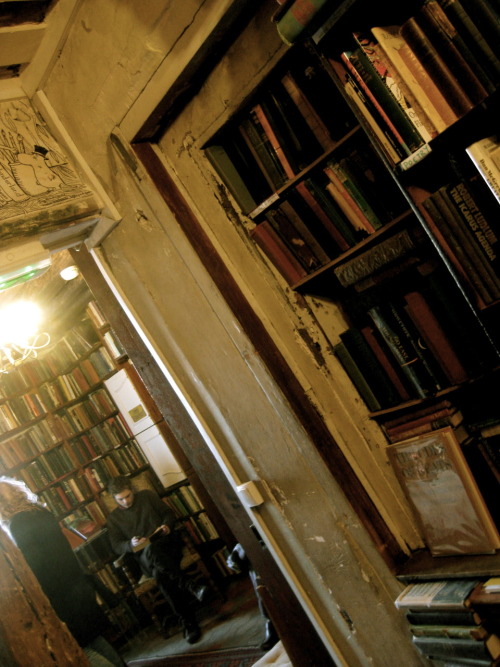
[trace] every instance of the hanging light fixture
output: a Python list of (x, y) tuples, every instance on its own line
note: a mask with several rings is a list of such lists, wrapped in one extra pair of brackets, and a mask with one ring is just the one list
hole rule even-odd
[(38, 350), (42, 349), (50, 343), (50, 337), (48, 333), (38, 331), (42, 313), (36, 304), (26, 301), (15, 301), (0, 310), (0, 373), (8, 373), (27, 360), (37, 357)]

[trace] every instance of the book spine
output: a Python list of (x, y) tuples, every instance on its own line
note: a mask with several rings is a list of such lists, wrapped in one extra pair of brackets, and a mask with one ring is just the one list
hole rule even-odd
[(269, 120), (264, 111), (262, 105), (258, 104), (253, 107), (252, 110), (255, 114), (266, 134), (272, 147), (288, 178), (293, 178), (295, 175), (295, 171), (290, 163), (285, 153), (284, 148), (281, 144)]
[(250, 232), (251, 236), (291, 286), (307, 275), (307, 272), (302, 265), (275, 232), (269, 222), (263, 221)]
[(416, 244), (410, 233), (407, 230), (403, 230), (356, 257), (343, 263), (339, 266), (335, 267), (334, 273), (342, 286), (347, 287), (352, 285), (382, 268), (402, 258), (412, 251), (416, 249)]
[(430, 42), (442, 57), (444, 62), (474, 105), (484, 100), (488, 93), (468, 62), (454, 43), (457, 39), (457, 32), (436, 0), (428, 0), (422, 7), (418, 13), (416, 19), (424, 31)]
[(490, 137), (479, 140), (466, 148), (466, 153), (472, 161), (496, 200), (500, 205), (500, 146), (495, 137)]
[(278, 32), (283, 41), (288, 45), (292, 45), (310, 24), (320, 10), (327, 2), (327, 0), (295, 0), (289, 8), (276, 23)]
[(418, 135), (417, 141), (421, 143), (430, 141), (436, 134), (435, 128), (431, 124), (418, 103), (416, 108), (410, 104), (408, 97), (408, 89), (388, 58), (380, 47), (372, 37), (368, 34), (354, 33), (353, 35), (357, 43), (363, 50), (382, 82), (409, 120), (415, 129)]

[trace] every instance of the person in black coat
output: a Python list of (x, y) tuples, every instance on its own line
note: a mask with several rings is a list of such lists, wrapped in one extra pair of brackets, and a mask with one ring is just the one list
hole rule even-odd
[(86, 654), (92, 667), (123, 667), (125, 663), (114, 649), (101, 634), (103, 629), (108, 625), (108, 619), (97, 602), (95, 590), (79, 563), (53, 514), (38, 503), (36, 498), (23, 483), (3, 476), (0, 480), (0, 519), (4, 528), (23, 555), (58, 617), (66, 626)]
[(208, 596), (209, 590), (205, 583), (197, 583), (182, 573), (180, 565), (182, 557), (183, 543), (179, 532), (174, 530), (175, 516), (168, 506), (162, 501), (156, 492), (146, 489), (135, 492), (129, 479), (123, 476), (118, 476), (109, 482), (108, 491), (118, 505), (107, 518), (107, 525), (112, 549), (119, 555), (132, 555), (137, 561), (142, 571), (147, 575), (155, 578), (163, 595), (182, 625), (185, 639), (190, 643), (195, 643), (202, 636), (189, 600), (194, 596), (200, 603)]

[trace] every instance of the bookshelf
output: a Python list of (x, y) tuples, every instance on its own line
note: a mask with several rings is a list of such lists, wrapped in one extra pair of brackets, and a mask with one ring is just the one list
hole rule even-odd
[[(404, 441), (452, 432), (463, 460), (462, 472), (477, 491), (486, 530), (493, 529), (488, 554), (497, 552), (500, 517), (496, 501), (500, 476), (500, 412), (494, 398), (498, 394), (500, 273), (497, 256), (500, 236), (498, 222), (500, 151), (497, 141), (500, 68), (498, 21), (485, 24), (484, 15), (497, 15), (496, 3), (486, 0), (370, 3), (364, 0), (351, 0), (341, 3), (319, 3), (310, 23), (290, 33), (288, 10), (275, 15), (278, 31), (291, 47), (245, 103), (205, 145), (206, 157), (241, 209), (241, 222), (271, 270), (294, 291), (333, 300), (341, 309), (347, 324), (344, 332), (330, 336), (333, 353), (387, 439), (387, 452)], [(436, 521), (446, 519), (445, 491), (434, 512)], [(459, 553), (479, 555), (480, 551), (458, 546)], [(430, 455), (423, 465), (433, 466)]]

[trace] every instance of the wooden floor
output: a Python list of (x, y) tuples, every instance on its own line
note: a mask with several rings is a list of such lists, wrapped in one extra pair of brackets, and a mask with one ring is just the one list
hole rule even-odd
[(126, 663), (133, 665), (134, 661), (184, 654), (195, 651), (207, 651), (241, 647), (258, 647), (264, 638), (264, 621), (260, 613), (250, 580), (245, 577), (233, 580), (227, 588), (225, 601), (219, 598), (210, 601), (199, 610), (198, 618), (202, 632), (201, 640), (192, 646), (186, 642), (179, 628), (171, 628), (171, 637), (165, 638), (152, 626), (141, 630), (119, 649)]

